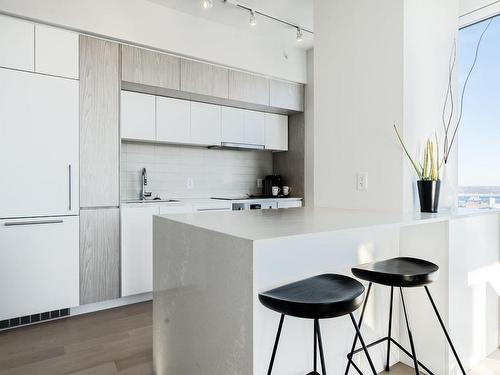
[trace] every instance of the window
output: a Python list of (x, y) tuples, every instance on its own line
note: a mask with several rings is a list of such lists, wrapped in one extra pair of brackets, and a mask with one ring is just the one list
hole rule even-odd
[(471, 75), (465, 92), (463, 108), (463, 115), (458, 134), (458, 167), (459, 189), (459, 206), (471, 208), (500, 208), (500, 17), (494, 17), (488, 27), (489, 19), (460, 30), (458, 48), (459, 88), (462, 89), (468, 73), (473, 63), (479, 39), (482, 33), (486, 29), (479, 48), (476, 65)]

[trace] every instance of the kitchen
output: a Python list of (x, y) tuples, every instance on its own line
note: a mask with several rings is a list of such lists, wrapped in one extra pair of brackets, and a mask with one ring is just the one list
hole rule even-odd
[[(47, 2), (0, 0), (0, 162), (3, 178), (0, 193), (0, 374), (259, 374), (267, 371), (269, 359), (277, 355), (273, 373), (305, 373), (313, 363), (310, 327), (303, 321), (285, 322), (283, 342), (273, 347), (279, 315), (260, 304), (260, 292), (313, 275), (335, 272), (348, 276), (355, 265), (395, 257), (423, 257), (440, 265), (441, 277), (431, 289), (467, 371), (475, 371), (498, 353), (498, 292), (494, 291), (499, 253), (500, 223), (497, 211), (422, 214), (415, 208), (418, 200), (400, 150), (387, 130), (396, 118), (411, 135), (425, 134), (405, 113), (434, 113), (443, 73), (430, 63), (434, 82), (422, 80), (436, 95), (425, 93), (410, 79), (424, 74), (408, 57), (416, 51), (432, 57), (443, 45), (433, 41), (424, 47), (408, 36), (423, 24), (421, 11), (437, 11), (432, 29), (448, 43), (457, 30), (458, 0), (449, 0), (437, 10), (431, 1), (409, 10), (400, 5), (301, 1), (158, 0)], [(333, 373), (343, 373), (347, 362), (367, 373), (392, 368), (394, 373), (409, 374), (417, 364), (393, 346), (390, 361), (384, 345), (371, 349), (368, 357), (348, 358), (352, 338), (357, 337), (348, 320), (333, 320), (324, 326), (325, 359), (320, 338), (321, 361)], [(436, 369), (437, 374), (458, 373), (456, 361), (439, 327), (412, 320), (420, 360)], [(370, 342), (385, 334), (388, 296), (375, 286), (375, 299), (368, 304), (368, 323), (361, 330)], [(358, 21), (378, 32), (370, 36), (381, 51), (364, 48), (367, 34), (349, 34), (347, 20), (359, 11), (364, 16)], [(395, 29), (384, 29), (369, 14), (386, 11), (410, 41), (397, 39)], [(394, 337), (409, 347), (400, 302), (396, 302)], [(424, 297), (407, 293), (413, 316), (433, 313)], [(371, 59), (381, 73), (358, 65)], [(379, 178), (381, 161), (387, 167), (388, 179)], [(477, 306), (471, 314), (462, 307), (469, 304)], [(479, 232), (482, 242), (473, 242)]]
[[(78, 252), (73, 252), (71, 262), (63, 269), (72, 274), (66, 290), (61, 290), (61, 299), (29, 309), (17, 307), (12, 295), (36, 296), (51, 284), (58, 284), (69, 276), (60, 272), (62, 259), (55, 253), (44, 261), (54, 268), (50, 271), (54, 278), (36, 288), (18, 283), (20, 289), (12, 288), (4, 298), (12, 309), (2, 314), (2, 327), (9, 328), (21, 324), (33, 315), (74, 307), (152, 291), (152, 216), (156, 214), (266, 208), (301, 207), (301, 197), (291, 198), (291, 188), (283, 185), (281, 177), (273, 175), (273, 152), (286, 152), (288, 148), (288, 117), (284, 113), (300, 113), (303, 86), (269, 79), (174, 56), (107, 41), (2, 15), (2, 28), (20, 35), (20, 41), (7, 41), (3, 55), (7, 58), (19, 50), (25, 54), (16, 61), (3, 61), (2, 77), (2, 105), (3, 123), (12, 125), (3, 129), (2, 161), (13, 157), (16, 163), (5, 164), (6, 174), (19, 184), (7, 184), (2, 194), (2, 219), (7, 235), (13, 239), (40, 224), (38, 241), (51, 241), (51, 229), (71, 225), (67, 236), (74, 249), (80, 248), (80, 265), (78, 269)], [(13, 281), (8, 269), (19, 271), (19, 266), (5, 262), (5, 283)], [(27, 239), (16, 252), (30, 252), (31, 238)], [(17, 116), (23, 104), (32, 108), (24, 118)], [(17, 147), (27, 137), (29, 155)], [(36, 121), (50, 122), (53, 129), (39, 127)], [(200, 81), (194, 75), (205, 78), (203, 86), (187, 86)], [(103, 252), (107, 258), (106, 268), (99, 265)], [(33, 181), (45, 188), (32, 192)], [(34, 166), (30, 155), (41, 155)], [(170, 80), (162, 79), (165, 71), (171, 72)], [(234, 106), (254, 107), (260, 111), (238, 108)], [(29, 279), (29, 275), (16, 274), (19, 279)], [(100, 97), (99, 92), (107, 92), (106, 97)], [(80, 217), (80, 234), (76, 233)], [(108, 229), (100, 233), (99, 225)], [(218, 150), (227, 146), (234, 150)], [(226, 105), (212, 104), (219, 100)], [(34, 55), (36, 64), (30, 65)], [(251, 200), (246, 194), (256, 195)]]

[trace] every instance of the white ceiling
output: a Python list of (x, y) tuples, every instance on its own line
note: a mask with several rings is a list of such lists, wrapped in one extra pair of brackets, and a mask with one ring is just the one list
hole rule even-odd
[[(257, 26), (249, 26), (249, 13), (230, 4), (224, 3), (224, 0), (214, 0), (214, 5), (212, 9), (205, 10), (201, 6), (201, 0), (148, 0), (156, 3), (194, 16), (203, 18), (232, 27), (239, 28), (244, 28), (256, 33), (281, 40), (287, 48), (294, 47), (305, 49), (311, 48), (313, 44), (313, 36), (304, 31), (304, 40), (301, 44), (295, 41), (296, 30), (288, 26), (257, 16)], [(240, 4), (310, 30), (313, 30), (313, 0), (237, 0)]]

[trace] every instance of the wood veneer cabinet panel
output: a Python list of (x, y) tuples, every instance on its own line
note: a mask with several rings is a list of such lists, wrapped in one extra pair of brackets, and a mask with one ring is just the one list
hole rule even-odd
[(119, 75), (119, 45), (115, 43), (85, 36), (80, 36), (80, 203), (81, 207), (119, 206), (119, 150), (120, 146), (119, 123), (120, 82)]
[(181, 59), (181, 85), (180, 90), (182, 91), (204, 95), (224, 98), (228, 99), (228, 88), (229, 70), (218, 66), (191, 60)]
[(270, 106), (273, 107), (287, 109), (302, 112), (304, 109), (304, 85), (297, 83), (295, 83), (277, 80), (270, 80)]
[(266, 78), (243, 72), (233, 70), (229, 70), (229, 99), (231, 99), (251, 103), (265, 105), (269, 105), (269, 80)]
[(88, 209), (80, 211), (80, 304), (85, 304), (92, 303), (114, 299), (120, 297), (120, 221), (119, 208), (101, 208), (97, 209)]
[(122, 80), (130, 82), (176, 90), (180, 90), (180, 58), (173, 56), (145, 49), (138, 48), (127, 45), (122, 45)]

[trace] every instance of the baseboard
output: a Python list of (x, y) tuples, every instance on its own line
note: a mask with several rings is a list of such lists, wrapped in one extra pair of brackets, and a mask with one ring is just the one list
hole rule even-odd
[(152, 293), (151, 292), (130, 296), (124, 297), (112, 300), (89, 304), (84, 305), (75, 307), (70, 309), (70, 316), (72, 316), (90, 313), (108, 309), (128, 305), (148, 301), (152, 300)]

